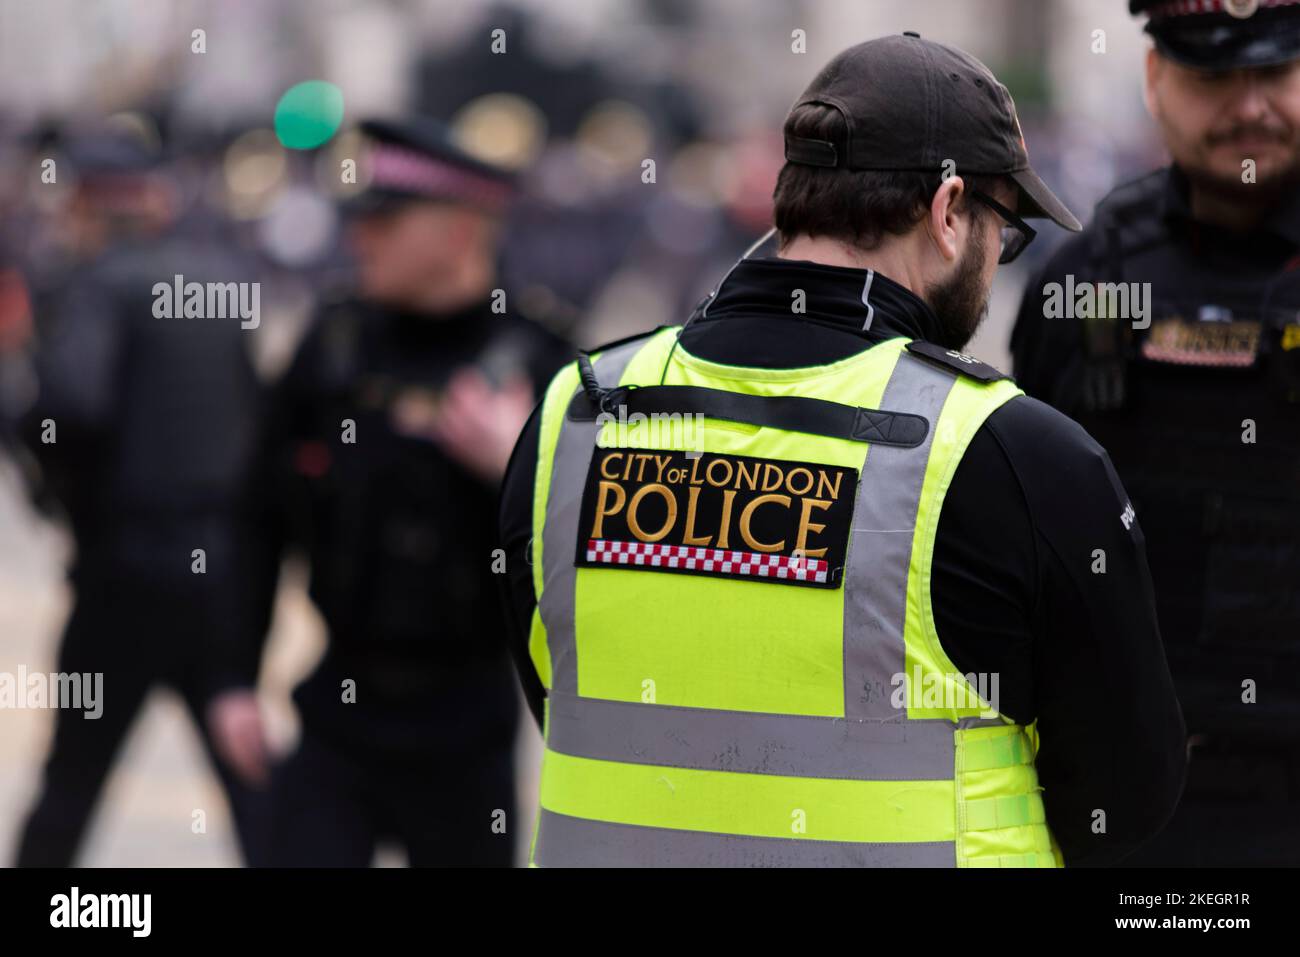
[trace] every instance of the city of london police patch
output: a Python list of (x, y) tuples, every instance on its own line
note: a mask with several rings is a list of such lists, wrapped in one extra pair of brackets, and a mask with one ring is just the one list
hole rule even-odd
[(683, 451), (596, 448), (584, 489), (575, 562), (581, 566), (692, 574), (828, 588), (840, 587), (857, 485), (857, 469), (822, 464), (708, 453), (692, 457)]

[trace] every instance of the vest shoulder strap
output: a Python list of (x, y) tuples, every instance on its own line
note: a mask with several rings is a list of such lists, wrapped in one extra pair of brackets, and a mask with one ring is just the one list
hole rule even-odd
[(1009, 377), (996, 368), (973, 357), (957, 351), (945, 349), (939, 345), (919, 340), (913, 340), (907, 344), (906, 349), (911, 354), (953, 370), (964, 376), (982, 382), (993, 382)]
[(1168, 169), (1161, 169), (1120, 185), (1100, 201), (1095, 210), (1094, 221), (1088, 230), (1091, 258), (1108, 270), (1124, 258), (1168, 239), (1168, 231), (1160, 215), (1161, 204), (1169, 174)]

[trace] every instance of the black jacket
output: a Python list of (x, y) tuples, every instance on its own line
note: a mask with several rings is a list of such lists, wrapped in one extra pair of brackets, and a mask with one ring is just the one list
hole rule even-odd
[[(525, 375), (540, 391), (569, 350), (540, 326), (514, 313), (495, 314), (487, 298), (453, 314), (436, 316), (398, 311), (353, 299), (324, 307), (270, 397), (259, 470), (262, 486), (259, 616), (250, 636), (259, 645), (269, 619), (280, 555), (287, 544), (299, 544), (309, 557), (311, 597), (325, 621), (329, 641), (325, 658), (294, 694), (306, 726), (367, 752), (415, 753), (448, 746), (475, 748), (474, 732), (508, 740), (518, 712), (500, 615), (491, 553), (498, 487), (467, 470), (434, 442), (403, 424), (408, 416), (429, 416), (456, 371), (474, 366), (490, 379)], [(248, 682), (255, 673), (259, 648), (250, 645), (232, 666), (231, 683)], [(341, 683), (355, 681), (356, 703), (342, 703)]]

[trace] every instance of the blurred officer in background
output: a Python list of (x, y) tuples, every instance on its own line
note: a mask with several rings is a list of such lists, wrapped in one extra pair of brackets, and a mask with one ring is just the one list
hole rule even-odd
[[(267, 525), (280, 530), (266, 557), (264, 607), (268, 607), (281, 540), (298, 532), (310, 559), (310, 593), (328, 628), (328, 650), (318, 667), (295, 692), (303, 729), (298, 749), (274, 775), (273, 856), (282, 865), (368, 866), (378, 839), (393, 838), (406, 847), (412, 865), (511, 865), (515, 843), (513, 748), (519, 712), (494, 579), (495, 501), (509, 453), (541, 386), (571, 352), (527, 318), (497, 285), (497, 247), (513, 177), (464, 153), (438, 123), (413, 119), (362, 123), (369, 146), (369, 185), (351, 204), (350, 242), (359, 270), (355, 297), (325, 305), (275, 392), (267, 444), (267, 487), (280, 491), (268, 510)], [(251, 688), (258, 654), (251, 648), (243, 658), (244, 688)]]
[[(150, 688), (161, 682), (177, 691), (200, 726), (212, 693), (213, 668), (229, 651), (222, 645), (247, 626), (247, 589), (238, 586), (242, 551), (241, 500), (254, 450), (258, 387), (239, 318), (160, 318), (155, 283), (239, 281), (248, 271), (223, 251), (186, 242), (173, 231), (181, 207), (177, 185), (154, 153), (122, 132), (75, 137), (68, 145), (61, 176), (77, 175), (61, 228), (66, 257), (32, 283), (35, 327), (29, 362), (37, 385), (34, 402), (17, 417), (19, 429), (70, 524), (76, 551), (70, 574), (75, 602), (59, 649), (58, 672), (103, 674), (103, 715), (89, 720), (79, 710), (58, 710), (41, 793), (20, 838), (18, 865), (71, 865), (114, 758)], [(215, 760), (246, 859), (257, 864), (266, 817), (256, 764), (237, 769)]]
[[(833, 58), (785, 120), (785, 163), (774, 193), (777, 258), (742, 258), (687, 323), (623, 341), (562, 371), (525, 429), (506, 480), (502, 510), (519, 659), (530, 702), (547, 739), (532, 860), (541, 865), (1051, 866), (1113, 862), (1158, 830), (1173, 810), (1182, 780), (1184, 730), (1159, 639), (1140, 530), (1125, 517), (1127, 498), (1104, 453), (1078, 426), (960, 350), (983, 318), (996, 265), (1012, 260), (1035, 233), (1021, 217), (1047, 217), (1077, 231), (1079, 224), (1029, 167), (1014, 106), (1004, 86), (970, 55), (911, 33), (862, 43)], [(706, 415), (704, 431), (687, 440), (685, 424), (631, 427), (632, 415)], [(1099, 548), (1109, 573), (1094, 574)]]
[[(1165, 832), (1132, 863), (1174, 865), (1258, 865), (1300, 862), (1300, 569), (1300, 81), (1300, 6), (1267, 0), (1194, 4), (1131, 0), (1132, 13), (1146, 12), (1154, 47), (1146, 56), (1146, 102), (1173, 159), (1172, 165), (1116, 189), (1098, 205), (1088, 229), (1064, 245), (1028, 287), (1013, 337), (1015, 371), (1023, 389), (1073, 415), (1108, 449), (1146, 532), (1162, 632), (1189, 730), (1190, 770), (1182, 805)], [(1097, 283), (1133, 284), (1119, 301), (1098, 287), (1093, 308), (1084, 299)], [(1066, 312), (1052, 304), (1058, 289), (1064, 294)]]

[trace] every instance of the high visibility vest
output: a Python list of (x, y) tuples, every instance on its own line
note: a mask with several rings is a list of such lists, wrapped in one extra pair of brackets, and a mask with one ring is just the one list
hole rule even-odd
[(830, 365), (789, 369), (744, 368), (706, 361), (673, 346), (679, 329), (671, 327), (597, 353), (593, 367), (601, 386), (687, 385), (745, 396), (795, 397), (901, 414), (915, 441), (893, 444), (869, 428), (849, 438), (720, 418), (634, 421), (613, 415), (574, 417), (584, 392), (576, 363), (557, 374), (543, 399), (533, 511), (532, 573), (538, 602), (529, 634), (530, 657), (547, 691), (538, 819), (529, 856), (535, 866), (1062, 866), (1059, 850), (1046, 822), (1035, 766), (1037, 734), (996, 712), (993, 677), (963, 676), (942, 649), (935, 627), (930, 586), (935, 535), (945, 494), (966, 447), (990, 413), (1021, 391), (1008, 380), (981, 381), (908, 351), (908, 339), (892, 339)]

